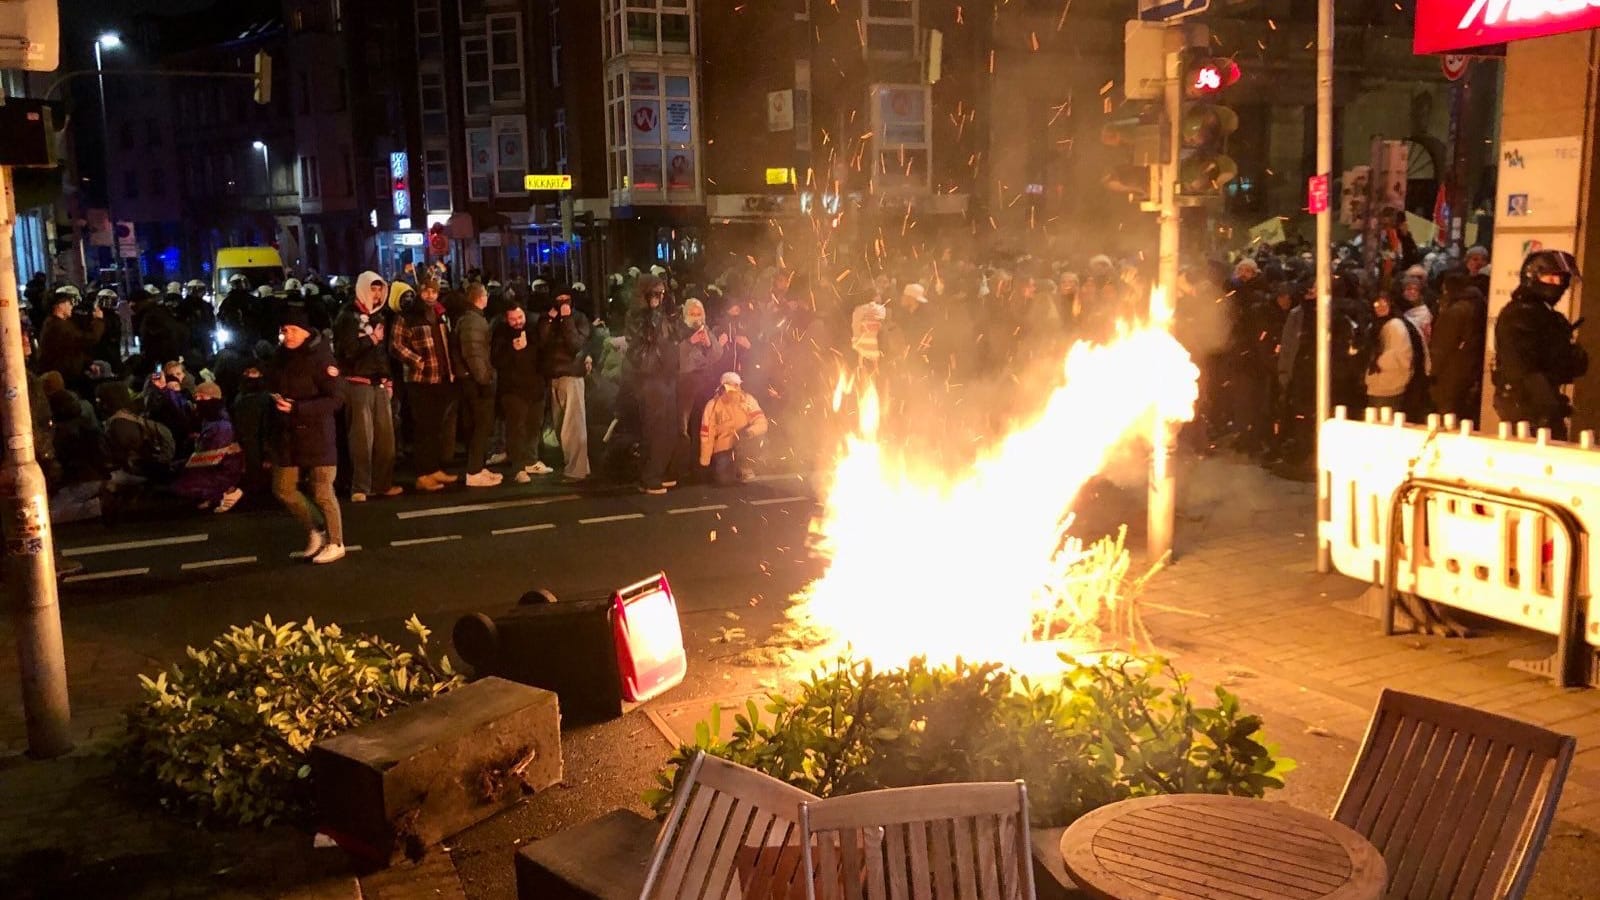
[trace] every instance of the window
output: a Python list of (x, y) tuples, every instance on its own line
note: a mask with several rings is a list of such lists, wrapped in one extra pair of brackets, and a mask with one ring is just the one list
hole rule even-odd
[(523, 82), (520, 26), (521, 20), (520, 14), (504, 14), (487, 17), (490, 57), (490, 72), (492, 99), (494, 104), (520, 104), (523, 99)]
[(124, 121), (119, 124), (118, 129), (118, 143), (121, 149), (126, 150), (131, 150), (135, 143), (133, 123), (130, 121)]
[(442, 58), (442, 24), (440, 12), (440, 0), (415, 0), (416, 13), (415, 17), (417, 33), (418, 58), (422, 61), (435, 61)]
[(149, 179), (151, 196), (155, 198), (164, 198), (166, 195), (166, 172), (164, 168), (159, 167), (151, 170)]
[(492, 127), (495, 153), (495, 195), (500, 196), (525, 196), (524, 177), (527, 172), (527, 138), (526, 117), (521, 115), (494, 116)]
[(874, 189), (879, 192), (892, 191), (925, 193), (930, 189), (929, 88), (925, 85), (881, 85), (872, 85), (873, 166), (871, 175)]
[(561, 55), (562, 51), (559, 3), (552, 0), (549, 12), (549, 37), (551, 44), (550, 58), (551, 62), (551, 84), (559, 89), (561, 85)]
[(153, 146), (160, 146), (163, 142), (163, 135), (156, 117), (148, 117), (144, 120), (146, 135), (146, 144)]
[(422, 127), (425, 136), (443, 136), (447, 131), (447, 120), (443, 74), (436, 71), (424, 71), (419, 74)]
[(910, 59), (916, 55), (917, 11), (917, 0), (862, 0), (864, 8), (864, 22), (866, 41), (866, 53), (870, 56), (883, 58)]
[(308, 115), (311, 111), (311, 95), (309, 73), (302, 71), (297, 73), (298, 99), (298, 111), (300, 115)]
[(348, 72), (344, 67), (340, 67), (337, 72), (337, 87), (334, 111), (339, 112), (347, 111), (348, 106), (349, 85)]
[(557, 108), (555, 111), (554, 128), (556, 160), (555, 161), (556, 171), (562, 173), (567, 172), (568, 158), (568, 151), (567, 147), (568, 135), (565, 108)]
[(140, 196), (138, 172), (131, 170), (124, 171), (124, 195), (130, 199), (136, 199)]
[(468, 194), (470, 199), (477, 201), (487, 200), (492, 197), (495, 177), (495, 159), (492, 129), (488, 127), (466, 128), (466, 139), (469, 164), (469, 177)]
[[(654, 69), (635, 62), (607, 82), (607, 138), (612, 151), (609, 169), (612, 190), (631, 190), (636, 194), (656, 194), (657, 203), (668, 195), (691, 194), (699, 189), (695, 117), (695, 89), (692, 72), (670, 67)], [(558, 152), (565, 154), (565, 134), (558, 134)], [(565, 119), (558, 116), (557, 127), (564, 131)]]
[(313, 156), (301, 156), (300, 161), (300, 194), (303, 199), (314, 199), (320, 197), (321, 191), (320, 171), (317, 158)]
[(462, 44), (464, 109), (467, 116), (480, 116), (489, 114), (491, 103), (489, 53), (487, 37), (479, 36), (463, 37)]
[(424, 170), (426, 211), (431, 212), (449, 212), (452, 208), (448, 152), (443, 149), (426, 149), (424, 153)]

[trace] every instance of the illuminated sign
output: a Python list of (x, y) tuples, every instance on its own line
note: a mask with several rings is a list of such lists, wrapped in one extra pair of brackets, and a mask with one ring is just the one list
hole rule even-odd
[(559, 191), (571, 190), (573, 185), (572, 176), (568, 174), (527, 174), (524, 180), (525, 190), (532, 191), (542, 190)]
[(409, 160), (406, 151), (390, 153), (390, 174), (392, 194), (393, 212), (398, 217), (408, 217), (411, 213), (411, 207), (409, 189)]
[(766, 185), (783, 185), (791, 183), (793, 170), (788, 168), (765, 168), (765, 175)]
[(1413, 50), (1418, 54), (1439, 53), (1600, 27), (1600, 0), (1431, 0), (1418, 3)]

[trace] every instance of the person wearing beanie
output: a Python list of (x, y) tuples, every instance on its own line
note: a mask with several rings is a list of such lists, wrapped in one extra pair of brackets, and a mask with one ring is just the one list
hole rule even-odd
[(626, 375), (638, 405), (642, 437), (641, 491), (651, 494), (662, 494), (676, 485), (677, 456), (683, 449), (679, 440), (677, 389), (679, 366), (679, 345), (683, 328), (666, 304), (667, 286), (659, 277), (647, 276), (636, 282), (637, 296), (627, 318)]
[(364, 503), (369, 496), (388, 497), (400, 495), (404, 490), (393, 482), (396, 449), (392, 405), (394, 388), (388, 340), (391, 316), (387, 303), (388, 285), (378, 273), (368, 270), (358, 276), (354, 296), (333, 321), (333, 351), (345, 382), (347, 440), (351, 463), (351, 502)]
[[(315, 564), (328, 564), (345, 557), (341, 511), (333, 487), (338, 463), (336, 421), (342, 402), (338, 368), (327, 342), (313, 329), (304, 307), (293, 305), (285, 310), (281, 342), (269, 365), (266, 378), (276, 416), (275, 440), (271, 449), (273, 492), (308, 535), (304, 556)], [(312, 501), (308, 501), (299, 485), (303, 473), (311, 483)], [(321, 517), (320, 528), (312, 509), (313, 502)]]
[(444, 472), (444, 464), (454, 450), (454, 433), (446, 424), (453, 421), (458, 394), (457, 377), (450, 354), (450, 327), (440, 303), (437, 282), (425, 278), (418, 290), (401, 288), (398, 315), (393, 319), (390, 348), (402, 365), (408, 401), (411, 409), (416, 488), (420, 492), (433, 492), (460, 480), (460, 476)]
[(199, 509), (223, 513), (232, 509), (244, 495), (239, 485), (244, 472), (245, 456), (238, 442), (219, 384), (207, 380), (196, 387), (195, 400), (201, 426), (194, 450), (172, 487), (174, 493), (195, 503)]

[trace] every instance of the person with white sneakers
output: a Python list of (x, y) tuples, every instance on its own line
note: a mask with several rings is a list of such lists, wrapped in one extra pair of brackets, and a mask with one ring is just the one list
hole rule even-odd
[[(303, 556), (316, 564), (329, 564), (345, 557), (341, 512), (333, 487), (337, 466), (337, 415), (343, 404), (339, 370), (326, 340), (312, 328), (303, 306), (289, 306), (281, 329), (282, 341), (269, 366), (267, 382), (277, 415), (273, 453), (272, 487), (274, 493), (309, 536)], [(319, 529), (310, 505), (299, 486), (302, 471), (309, 473), (314, 502), (323, 520)]]
[(507, 453), (517, 483), (530, 483), (532, 476), (551, 474), (554, 470), (538, 459), (538, 450), (544, 427), (547, 385), (539, 366), (539, 343), (535, 329), (530, 327), (526, 310), (513, 304), (494, 325), (491, 340), (491, 358), (497, 377), (498, 402), (505, 425)]

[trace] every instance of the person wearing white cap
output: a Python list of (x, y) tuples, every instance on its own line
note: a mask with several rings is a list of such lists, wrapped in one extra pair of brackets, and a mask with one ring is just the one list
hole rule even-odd
[(700, 434), (700, 466), (711, 470), (712, 481), (720, 485), (749, 482), (755, 478), (754, 467), (769, 424), (755, 397), (743, 391), (742, 377), (734, 371), (722, 374), (720, 388), (703, 413)]

